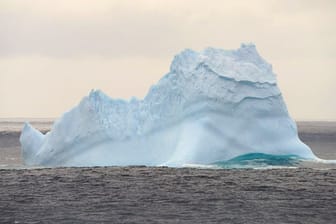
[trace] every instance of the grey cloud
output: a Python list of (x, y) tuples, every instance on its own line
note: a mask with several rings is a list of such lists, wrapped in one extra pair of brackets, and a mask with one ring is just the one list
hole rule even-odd
[(98, 55), (117, 56), (115, 57), (144, 55), (157, 56), (171, 54), (175, 44), (180, 42), (178, 22), (176, 18), (170, 17), (163, 15), (148, 14), (144, 15), (123, 15), (112, 13), (98, 18), (87, 18), (83, 19), (69, 18), (65, 19), (61, 18), (45, 18), (41, 16), (29, 15), (1, 15), (0, 21), (0, 26), (3, 31), (3, 35), (0, 35), (0, 55), (7, 56), (21, 54), (37, 54), (51, 56), (73, 56), (89, 54)]
[[(335, 40), (336, 32), (331, 23), (324, 21), (336, 19), (334, 14), (324, 14), (325, 8), (333, 8), (334, 4), (330, 1), (324, 1), (319, 4), (308, 1), (298, 1), (294, 4), (290, 1), (257, 1), (259, 5), (246, 7), (236, 6), (231, 9), (221, 2), (213, 2), (219, 6), (216, 10), (201, 7), (206, 1), (197, 1), (198, 5), (193, 8), (186, 5), (181, 8), (171, 9), (146, 10), (146, 6), (140, 9), (133, 7), (112, 8), (105, 13), (82, 16), (55, 14), (51, 15), (35, 13), (31, 11), (0, 11), (0, 28), (3, 32), (0, 36), (0, 57), (23, 55), (39, 55), (51, 57), (72, 57), (98, 55), (105, 57), (169, 57), (185, 48), (201, 48), (209, 46), (213, 46), (226, 48), (230, 46), (238, 47), (241, 42), (256, 42), (258, 49), (270, 49), (277, 52), (277, 57), (313, 57), (317, 54), (330, 56), (335, 54), (336, 45)], [(312, 10), (317, 8), (322, 10)], [(330, 4), (324, 5), (325, 2)]]

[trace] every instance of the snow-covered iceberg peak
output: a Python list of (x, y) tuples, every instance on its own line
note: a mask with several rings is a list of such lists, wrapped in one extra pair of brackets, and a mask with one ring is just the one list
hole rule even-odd
[(171, 67), (171, 72), (186, 75), (191, 74), (199, 65), (206, 66), (220, 76), (234, 79), (237, 81), (247, 81), (263, 83), (276, 84), (276, 78), (272, 71), (272, 66), (262, 59), (258, 53), (254, 44), (242, 44), (238, 50), (226, 50), (211, 48), (207, 48), (199, 53), (189, 49), (184, 51), (175, 57)]
[(98, 90), (93, 91), (76, 106), (55, 122), (50, 132), (43, 135), (28, 125), (22, 130), (21, 139), (24, 160), (28, 164), (54, 166), (128, 165), (160, 165), (181, 166), (185, 164), (210, 164), (230, 160), (238, 156), (249, 154), (293, 155), (308, 159), (316, 158), (310, 149), (299, 140), (295, 124), (289, 116), (276, 82), (276, 78), (271, 65), (261, 58), (253, 44), (242, 45), (238, 50), (225, 50), (208, 48), (200, 52), (186, 50), (174, 57), (170, 70), (156, 85), (152, 86), (146, 97), (142, 101), (133, 98), (129, 101), (113, 99)]

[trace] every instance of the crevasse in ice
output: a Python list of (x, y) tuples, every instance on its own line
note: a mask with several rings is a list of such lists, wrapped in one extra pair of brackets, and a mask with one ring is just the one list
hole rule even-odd
[(22, 155), (26, 164), (31, 165), (62, 166), (148, 165), (153, 166), (161, 165), (180, 166), (187, 164), (211, 164), (232, 159), (239, 156), (251, 153), (261, 153), (275, 155), (293, 155), (307, 159), (316, 158), (308, 146), (300, 141), (295, 124), (288, 113), (271, 66), (258, 53), (254, 44), (243, 44), (238, 50), (226, 50), (211, 48), (198, 52), (188, 49), (175, 56), (168, 73), (155, 85), (151, 87), (146, 97), (141, 100), (134, 98), (128, 101), (113, 99), (98, 90), (92, 91), (88, 96), (84, 97), (78, 105), (66, 113), (54, 123), (50, 132), (44, 135), (26, 123), (21, 134)]

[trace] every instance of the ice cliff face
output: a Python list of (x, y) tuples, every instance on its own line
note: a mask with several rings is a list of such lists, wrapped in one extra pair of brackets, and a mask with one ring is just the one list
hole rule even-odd
[(200, 52), (185, 50), (174, 58), (169, 72), (155, 85), (150, 90), (147, 96), (142, 100), (132, 99), (128, 101), (112, 99), (100, 91), (93, 91), (75, 107), (55, 122), (50, 132), (44, 136), (26, 123), (20, 138), (25, 163), (32, 165), (63, 166), (122, 165), (162, 165), (179, 166), (190, 163), (207, 164), (228, 160), (249, 153), (262, 153), (276, 155), (294, 155), (311, 160), (315, 157), (309, 148), (298, 139), (296, 125), (289, 116), (270, 64), (260, 57), (254, 45), (250, 44), (235, 50), (225, 50), (208, 48)]

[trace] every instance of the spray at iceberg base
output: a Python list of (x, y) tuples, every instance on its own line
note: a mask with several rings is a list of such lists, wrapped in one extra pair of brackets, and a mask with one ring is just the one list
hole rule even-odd
[(271, 165), (277, 161), (282, 164), (291, 163), (297, 159), (318, 160), (309, 147), (300, 141), (295, 124), (288, 113), (271, 66), (257, 52), (253, 44), (242, 45), (238, 50), (225, 50), (208, 48), (200, 52), (186, 50), (174, 57), (170, 70), (156, 85), (152, 86), (146, 97), (141, 100), (133, 98), (129, 101), (112, 99), (100, 91), (93, 91), (76, 106), (55, 122), (50, 132), (44, 135), (26, 123), (20, 138), (24, 162), (28, 165), (51, 166), (109, 166), (114, 165), (183, 166), (187, 164), (196, 164), (200, 165), (219, 164), (226, 167), (257, 161)]

